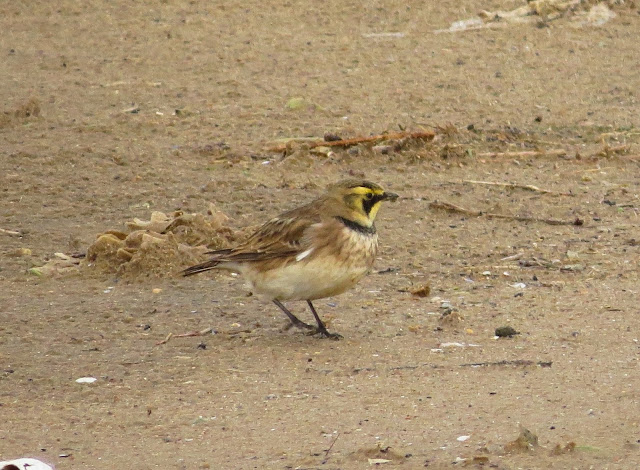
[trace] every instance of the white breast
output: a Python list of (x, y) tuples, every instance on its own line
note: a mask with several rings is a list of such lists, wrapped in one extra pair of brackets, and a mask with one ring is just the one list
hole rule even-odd
[(286, 300), (312, 300), (337, 295), (351, 288), (367, 274), (373, 265), (377, 250), (377, 234), (362, 234), (345, 228), (341, 237), (336, 237), (335, 243), (316, 250), (311, 248), (302, 252), (289, 264), (266, 272), (244, 271), (245, 276), (250, 282), (254, 291), (271, 299)]

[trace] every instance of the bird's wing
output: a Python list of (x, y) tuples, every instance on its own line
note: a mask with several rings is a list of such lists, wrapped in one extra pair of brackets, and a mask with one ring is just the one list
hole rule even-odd
[(223, 261), (257, 261), (282, 257), (295, 256), (307, 249), (311, 239), (305, 235), (309, 227), (320, 222), (320, 213), (316, 204), (311, 204), (286, 212), (266, 223), (241, 245), (227, 253), (219, 255)]
[(247, 240), (236, 248), (219, 250), (210, 252), (211, 258), (205, 262), (185, 269), (181, 274), (188, 276), (213, 269), (224, 263), (233, 263), (247, 261), (260, 261), (278, 258), (294, 257), (308, 249), (310, 242), (310, 237), (305, 235), (309, 227), (320, 222), (320, 201), (317, 200), (309, 204), (284, 213), (266, 223)]

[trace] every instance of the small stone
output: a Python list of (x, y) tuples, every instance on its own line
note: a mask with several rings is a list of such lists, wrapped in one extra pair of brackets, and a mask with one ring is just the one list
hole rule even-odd
[(319, 146), (312, 149), (310, 149), (310, 153), (316, 155), (324, 156), (327, 157), (331, 154), (333, 153), (331, 148), (329, 147), (323, 146)]
[(563, 265), (560, 269), (561, 271), (568, 272), (580, 272), (584, 270), (584, 266), (581, 264), (570, 264), (568, 265)]
[(325, 133), (324, 136), (324, 141), (329, 142), (338, 141), (343, 139), (338, 135), (333, 133), (332, 133)]
[(580, 258), (579, 254), (578, 252), (569, 250), (569, 251), (566, 252), (566, 256), (568, 260), (573, 261), (579, 260)]
[(393, 152), (393, 146), (389, 145), (377, 145), (372, 148), (373, 151), (380, 154), (385, 155), (389, 154)]
[(174, 115), (178, 117), (186, 117), (190, 116), (194, 114), (194, 112), (188, 109), (182, 108), (176, 108), (174, 111)]

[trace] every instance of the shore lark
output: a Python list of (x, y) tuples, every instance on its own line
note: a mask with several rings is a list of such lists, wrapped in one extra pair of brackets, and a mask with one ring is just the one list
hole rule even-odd
[[(394, 201), (399, 195), (384, 190), (377, 184), (363, 180), (345, 180), (328, 187), (324, 195), (308, 204), (286, 212), (267, 222), (242, 244), (234, 248), (209, 252), (211, 260), (188, 268), (181, 273), (188, 276), (213, 269), (224, 269), (239, 273), (249, 282), (253, 291), (270, 299), (287, 315), (293, 326), (310, 330), (311, 334), (338, 339), (340, 335), (328, 332), (313, 305), (312, 300), (338, 295), (351, 288), (369, 272), (373, 265), (378, 249), (378, 237), (374, 221), (382, 202), (387, 200)], [(312, 326), (300, 320), (281, 303), (289, 300), (305, 300), (316, 320), (317, 326)]]

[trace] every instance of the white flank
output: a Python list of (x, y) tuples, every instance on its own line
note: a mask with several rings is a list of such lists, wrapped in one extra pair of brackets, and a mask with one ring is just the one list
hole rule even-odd
[(313, 248), (308, 249), (296, 256), (296, 261), (300, 261), (308, 256), (313, 252)]

